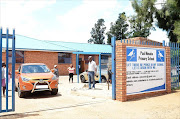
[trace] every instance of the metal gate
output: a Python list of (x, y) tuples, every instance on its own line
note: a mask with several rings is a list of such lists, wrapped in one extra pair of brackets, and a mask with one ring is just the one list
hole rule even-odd
[[(3, 34), (2, 31), (3, 31), (1, 27), (0, 32), (0, 88), (1, 86), (0, 95), (0, 113), (4, 112), (15, 111), (15, 30), (13, 30), (13, 34), (9, 34), (9, 29), (6, 30), (6, 34)], [(12, 84), (12, 108), (8, 108), (10, 107), (9, 104), (9, 95), (8, 90), (9, 92), (8, 87), (8, 77), (9, 71), (8, 67), (9, 61), (8, 55), (9, 57), (9, 51), (12, 51), (12, 82), (11, 80)], [(2, 57), (4, 50), (6, 53), (6, 74), (5, 72), (6, 76), (5, 75), (6, 79), (6, 88), (5, 99), (6, 100), (2, 101), (3, 96), (2, 98), (2, 60), (3, 62)], [(5, 104), (5, 109), (2, 109), (2, 104)], [(10, 47), (9, 45), (10, 43)]]
[(171, 59), (171, 88), (174, 89), (179, 87), (179, 76), (180, 70), (179, 72), (180, 68), (179, 70), (180, 66), (179, 61), (179, 52), (180, 48), (179, 47), (179, 43), (169, 42), (169, 46), (171, 50), (170, 49)]

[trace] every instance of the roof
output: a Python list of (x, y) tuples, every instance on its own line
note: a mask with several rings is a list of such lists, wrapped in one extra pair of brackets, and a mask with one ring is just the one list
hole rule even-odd
[[(79, 43), (72, 42), (54, 41), (40, 40), (24, 36), (20, 35), (16, 35), (16, 50), (20, 50), (41, 51), (45, 51), (62, 52), (94, 52), (107, 53), (111, 53), (112, 48), (111, 47), (110, 45), (101, 44), (97, 44)], [(6, 45), (6, 41), (4, 38), (3, 40), (3, 47), (4, 49)], [(9, 39), (9, 47), (11, 50), (12, 43), (11, 39), (10, 41)]]

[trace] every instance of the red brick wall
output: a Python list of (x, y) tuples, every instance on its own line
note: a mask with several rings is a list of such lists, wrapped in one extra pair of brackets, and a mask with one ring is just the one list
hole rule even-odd
[[(6, 62), (6, 52), (3, 52), (2, 55), (2, 61)], [(20, 65), (19, 63), (16, 63), (15, 67), (16, 71)], [(12, 70), (12, 66), (13, 65), (9, 64), (10, 72)]]
[[(156, 46), (144, 45), (128, 44), (119, 42), (121, 41), (116, 41), (116, 99), (123, 102), (129, 100), (133, 99), (140, 98), (147, 96), (151, 96), (160, 94), (169, 93), (171, 92), (171, 79), (170, 74), (171, 74), (170, 57), (170, 48), (168, 47)], [(157, 48), (165, 48), (166, 52), (166, 91), (162, 91), (146, 93), (133, 95), (126, 95), (126, 46), (146, 47)]]
[[(24, 51), (24, 63), (43, 63), (47, 65), (51, 70), (55, 64), (56, 66), (57, 64), (59, 71), (60, 75), (68, 75), (68, 73), (67, 68), (71, 65), (69, 64), (58, 64), (58, 52), (51, 52), (35, 51)], [(75, 68), (76, 68), (76, 54), (72, 54), (72, 63)], [(7, 53), (3, 52), (2, 58), (6, 63), (6, 54)], [(16, 71), (20, 65), (20, 63), (16, 63), (15, 67)], [(95, 61), (97, 64), (98, 66), (98, 55), (95, 56)], [(84, 60), (84, 55), (79, 55), (79, 58), (83, 58), (81, 59)], [(88, 65), (86, 63), (85, 65), (85, 69), (88, 69)], [(12, 69), (12, 65), (10, 64), (9, 63), (9, 68)]]

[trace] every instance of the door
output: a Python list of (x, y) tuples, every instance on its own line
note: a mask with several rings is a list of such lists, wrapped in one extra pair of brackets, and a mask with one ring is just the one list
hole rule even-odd
[(85, 67), (85, 61), (81, 61), (81, 73), (85, 71), (86, 70)]

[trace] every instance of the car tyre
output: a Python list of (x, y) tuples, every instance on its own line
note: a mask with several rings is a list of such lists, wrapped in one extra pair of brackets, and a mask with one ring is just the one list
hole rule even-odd
[(85, 83), (86, 81), (84, 76), (82, 74), (80, 77), (82, 83)]
[(102, 83), (106, 83), (107, 81), (105, 77), (103, 75), (101, 78)]
[(19, 98), (24, 98), (26, 93), (27, 92), (22, 92), (18, 86), (18, 94)]
[(52, 95), (57, 95), (58, 91), (58, 89), (52, 89), (51, 94)]

